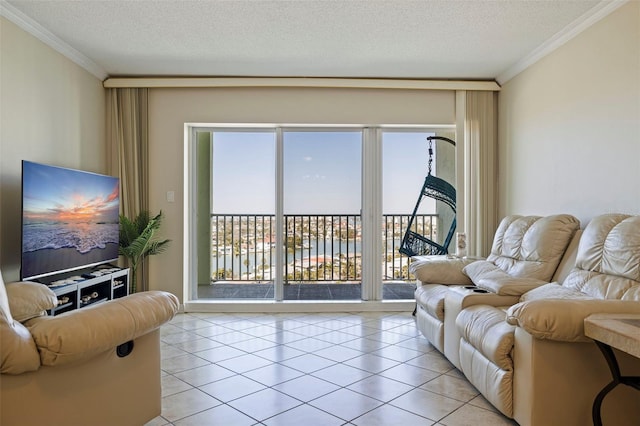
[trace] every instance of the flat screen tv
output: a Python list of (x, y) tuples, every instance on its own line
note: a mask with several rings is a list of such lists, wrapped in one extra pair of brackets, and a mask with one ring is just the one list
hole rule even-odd
[(117, 261), (118, 257), (119, 225), (119, 179), (115, 177), (32, 162), (22, 161), (22, 239), (21, 278), (25, 280), (34, 279)]

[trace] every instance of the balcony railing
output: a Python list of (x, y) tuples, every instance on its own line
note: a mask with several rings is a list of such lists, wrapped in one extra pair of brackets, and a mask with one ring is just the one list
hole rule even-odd
[[(316, 282), (361, 282), (361, 215), (337, 214), (333, 215), (284, 215), (285, 234), (284, 238), (285, 260), (284, 273), (285, 283)], [(212, 258), (212, 281), (248, 281), (257, 282), (272, 281), (275, 276), (275, 215), (213, 214), (211, 218)], [(382, 231), (383, 250), (380, 262), (384, 281), (404, 281), (412, 279), (408, 270), (409, 258), (397, 253), (411, 215), (384, 215)], [(432, 239), (436, 239), (436, 214), (422, 214), (413, 219), (413, 230)]]

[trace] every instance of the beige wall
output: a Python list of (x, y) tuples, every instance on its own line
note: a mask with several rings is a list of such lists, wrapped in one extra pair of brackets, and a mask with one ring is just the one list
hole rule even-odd
[(0, 18), (0, 201), (0, 267), (5, 280), (15, 280), (19, 278), (20, 255), (21, 159), (102, 173), (106, 172), (105, 153), (105, 93), (100, 80), (4, 18)]
[(501, 216), (508, 214), (548, 214), (564, 212), (573, 214), (585, 223), (596, 215), (609, 212), (640, 213), (640, 2), (634, 1), (625, 5), (588, 29), (504, 85), (499, 95), (499, 211)]
[[(241, 123), (312, 124), (316, 123), (349, 124), (455, 124), (454, 92), (448, 91), (418, 91), (350, 89), (261, 88), (257, 89), (243, 88), (239, 89), (152, 89), (149, 96), (150, 144), (150, 207), (153, 212), (161, 209), (165, 214), (162, 236), (174, 240), (167, 252), (149, 259), (150, 267), (150, 288), (170, 291), (181, 297), (183, 290), (183, 190), (184, 123)], [(166, 191), (175, 191), (175, 203), (166, 202)]]

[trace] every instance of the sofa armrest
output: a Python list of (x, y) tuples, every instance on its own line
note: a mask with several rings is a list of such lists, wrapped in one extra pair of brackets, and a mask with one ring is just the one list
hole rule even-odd
[(606, 300), (593, 300), (541, 299), (522, 302), (510, 307), (507, 312), (507, 323), (521, 327), (535, 338), (569, 342), (588, 342), (592, 340), (584, 335), (584, 319), (595, 313), (618, 313), (640, 314), (640, 304), (636, 301)]
[(520, 296), (516, 296), (500, 295), (479, 287), (471, 286), (450, 286), (445, 296), (445, 310), (448, 312), (449, 310), (446, 306), (456, 306), (458, 311), (474, 305), (487, 305), (495, 307), (511, 306), (519, 302)]
[(456, 285), (464, 285), (471, 284), (469, 277), (463, 273), (464, 267), (478, 260), (474, 258), (461, 258), (444, 255), (436, 255), (432, 256), (427, 256), (417, 257), (411, 264), (409, 268), (410, 272), (421, 282), (429, 284)]
[(55, 317), (39, 317), (26, 322), (38, 349), (42, 365), (54, 366), (67, 364), (86, 359), (143, 335), (157, 328), (174, 317), (177, 312), (179, 305), (177, 297), (170, 293), (159, 291), (148, 291), (105, 302), (97, 305), (68, 312)]

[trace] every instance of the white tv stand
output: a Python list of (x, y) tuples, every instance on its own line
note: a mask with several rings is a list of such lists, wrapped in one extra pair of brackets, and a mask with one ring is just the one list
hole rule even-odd
[(76, 272), (77, 275), (70, 276), (66, 278), (53, 281), (46, 285), (55, 293), (59, 301), (59, 305), (48, 312), (53, 316), (69, 311), (82, 308), (98, 303), (126, 296), (129, 291), (129, 268), (124, 268), (111, 267), (85, 271)]

